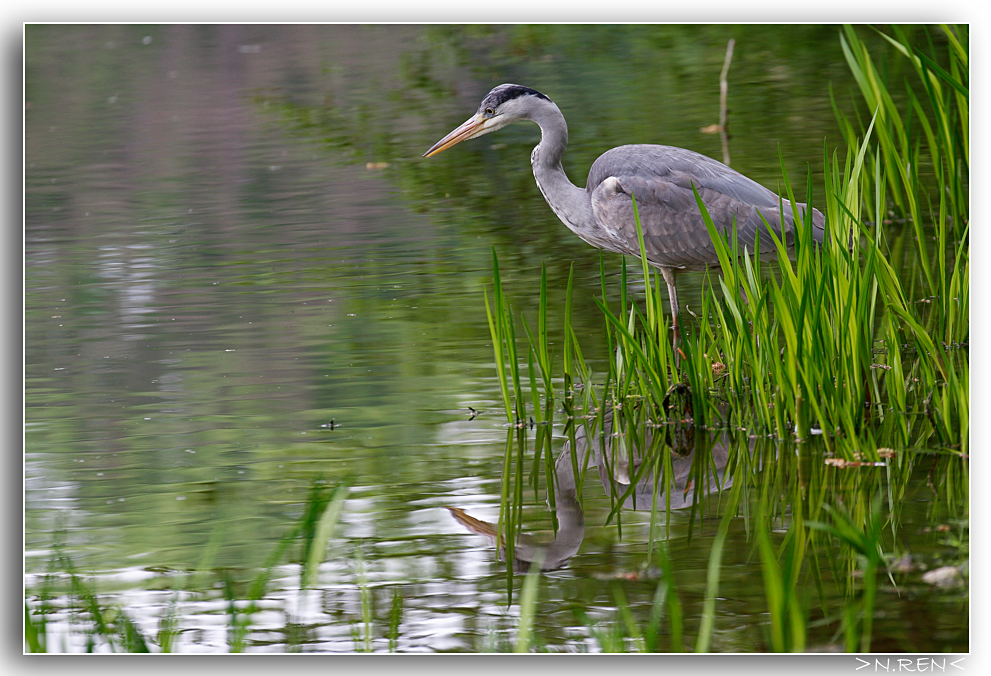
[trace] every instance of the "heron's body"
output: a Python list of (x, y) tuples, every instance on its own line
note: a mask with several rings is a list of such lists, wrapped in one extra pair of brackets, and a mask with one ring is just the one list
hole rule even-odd
[[(476, 114), (428, 150), (425, 156), (435, 154), (463, 140), (494, 131), (516, 120), (530, 120), (540, 127), (542, 139), (532, 152), (531, 161), (537, 185), (554, 213), (583, 240), (597, 248), (640, 257), (632, 202), (635, 195), (648, 262), (661, 270), (668, 287), (676, 331), (678, 307), (674, 278), (678, 270), (700, 270), (720, 263), (693, 193), (694, 185), (720, 233), (731, 231), (735, 220), (740, 246), (754, 252), (757, 239), (762, 259), (776, 258), (776, 249), (764, 219), (790, 248), (795, 240), (792, 203), (716, 160), (686, 149), (657, 145), (625, 145), (607, 151), (592, 164), (585, 189), (571, 184), (560, 163), (568, 141), (566, 121), (555, 103), (543, 94), (520, 85), (504, 84), (493, 89), (483, 100)], [(812, 238), (819, 243), (823, 241), (825, 218), (818, 210), (812, 210)], [(796, 204), (805, 219), (806, 204)]]

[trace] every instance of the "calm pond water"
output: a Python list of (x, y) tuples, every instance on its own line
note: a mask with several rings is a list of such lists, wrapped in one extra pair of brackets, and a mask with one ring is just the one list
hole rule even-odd
[[(562, 307), (569, 266), (575, 263), (575, 330), (595, 371), (607, 357), (599, 309), (598, 254), (558, 223), (533, 182), (528, 159), (537, 128), (518, 125), (425, 161), (420, 154), (469, 115), (493, 85), (512, 81), (539, 89), (558, 102), (572, 130), (564, 169), (581, 185), (592, 160), (609, 147), (634, 142), (680, 145), (719, 158), (719, 138), (698, 131), (718, 120), (718, 79), (728, 38), (736, 38), (729, 93), (733, 167), (774, 189), (783, 163), (795, 183), (820, 185), (823, 150), (841, 145), (828, 92), (849, 112), (857, 102), (835, 26), (116, 26), (29, 26), (26, 33), (25, 588), (30, 601), (60, 547), (111, 603), (125, 608), (149, 637), (176, 602), (181, 623), (175, 649), (186, 653), (228, 650), (227, 610), (216, 569), (246, 587), (301, 516), (314, 480), (352, 487), (313, 592), (299, 593), (298, 553), (282, 558), (246, 641), (248, 651), (354, 651), (365, 591), (376, 623), (371, 649), (389, 650), (385, 630), (394, 592), (403, 598), (397, 651), (504, 650), (518, 623), (518, 606), (507, 605), (505, 571), (490, 543), (453, 520), (446, 505), (495, 522), (507, 431), (482, 297), (497, 250), (508, 295), (533, 319), (541, 264), (547, 263), (552, 307)], [(550, 651), (598, 650), (598, 643), (570, 608), (576, 598), (595, 621), (615, 618), (614, 576), (643, 566), (649, 514), (631, 512), (617, 532), (602, 485), (591, 479), (584, 484), (585, 534), (573, 559), (542, 580), (536, 634)], [(879, 599), (876, 650), (964, 651), (968, 648), (967, 592), (933, 594), (913, 589)], [(712, 650), (766, 651), (766, 606), (743, 523), (729, 533)], [(688, 515), (675, 513), (668, 545), (683, 596), (688, 633), (698, 625), (714, 528), (707, 521), (688, 539)], [(938, 557), (942, 541), (929, 533), (924, 467), (908, 496), (902, 527), (918, 551)], [(50, 649), (85, 650), (85, 637), (68, 609), (50, 618)], [(637, 614), (648, 612), (656, 581), (623, 581), (625, 596)], [(524, 517), (528, 530), (551, 534), (550, 512), (531, 492)], [(686, 274), (679, 284), (683, 304), (697, 303), (702, 278)], [(818, 650), (842, 645), (833, 624), (809, 639)], [(177, 580), (190, 570), (204, 573), (193, 591)], [(557, 421), (553, 454), (565, 444)], [(559, 312), (551, 341), (560, 345)]]

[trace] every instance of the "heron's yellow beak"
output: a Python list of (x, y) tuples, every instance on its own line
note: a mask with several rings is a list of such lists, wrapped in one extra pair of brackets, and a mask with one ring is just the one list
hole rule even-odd
[(465, 140), (470, 139), (495, 130), (492, 122), (493, 118), (486, 118), (477, 113), (448, 134), (431, 147), (422, 157), (429, 157), (438, 153)]

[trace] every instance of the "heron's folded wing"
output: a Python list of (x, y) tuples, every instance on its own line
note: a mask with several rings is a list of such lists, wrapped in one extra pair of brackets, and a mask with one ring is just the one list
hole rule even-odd
[[(587, 189), (591, 196), (593, 212), (603, 228), (609, 230), (627, 254), (639, 255), (632, 209), (632, 195), (636, 197), (649, 260), (658, 265), (679, 268), (699, 268), (716, 263), (716, 254), (695, 199), (693, 188), (698, 192), (719, 232), (731, 232), (735, 221), (740, 246), (753, 251), (758, 238), (762, 257), (774, 257), (774, 243), (761, 217), (790, 245), (793, 239), (793, 217), (790, 203), (754, 181), (717, 161), (689, 150), (667, 146), (631, 145), (612, 149), (597, 159), (590, 170)], [(814, 238), (821, 242), (824, 217), (816, 210), (813, 215), (815, 224)]]
[[(665, 176), (609, 176), (592, 191), (591, 201), (593, 212), (603, 227), (609, 228), (628, 254), (639, 255), (633, 211), (633, 199), (635, 195), (648, 260), (656, 265), (677, 268), (697, 269), (716, 263), (716, 253), (693, 193), (691, 179), (682, 175)], [(761, 251), (772, 251), (773, 242), (763, 226), (755, 207), (715, 190), (695, 186), (719, 232), (732, 231), (734, 217), (741, 246), (753, 249), (754, 237), (761, 233)], [(772, 225), (780, 219), (778, 208), (765, 208), (760, 210)]]

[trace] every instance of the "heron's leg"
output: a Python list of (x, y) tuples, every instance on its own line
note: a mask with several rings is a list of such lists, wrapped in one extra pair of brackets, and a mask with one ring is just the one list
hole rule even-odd
[(678, 317), (679, 313), (679, 306), (675, 282), (675, 270), (670, 268), (662, 267), (660, 269), (663, 277), (667, 285), (671, 309), (674, 335), (674, 345), (677, 359), (678, 346), (680, 342), (680, 329)]

